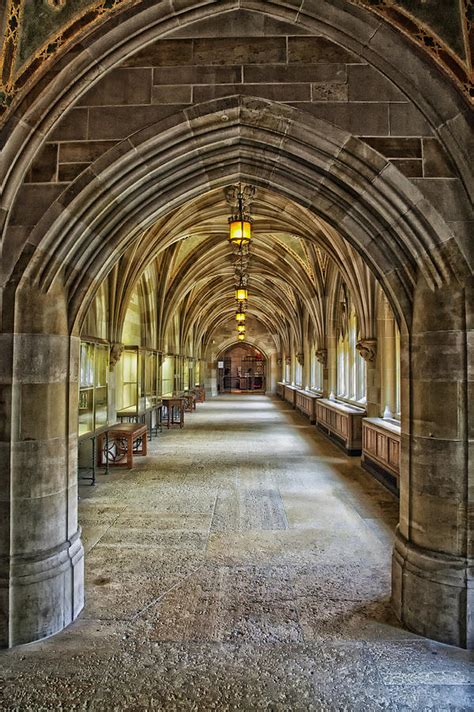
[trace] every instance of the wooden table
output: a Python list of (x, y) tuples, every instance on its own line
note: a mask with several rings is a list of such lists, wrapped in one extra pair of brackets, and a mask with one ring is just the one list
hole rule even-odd
[(168, 429), (176, 425), (183, 429), (184, 423), (184, 403), (185, 399), (181, 397), (162, 398), (163, 406), (166, 410), (166, 414), (163, 417), (163, 421), (166, 425)]
[(110, 466), (125, 467), (129, 469), (133, 468), (133, 455), (147, 455), (147, 426), (140, 423), (119, 423), (108, 428), (106, 433), (99, 434), (98, 451), (98, 466), (104, 465), (103, 459)]
[(184, 393), (183, 397), (184, 401), (184, 408), (185, 412), (191, 412), (196, 409), (196, 397), (194, 393), (190, 392), (188, 393)]

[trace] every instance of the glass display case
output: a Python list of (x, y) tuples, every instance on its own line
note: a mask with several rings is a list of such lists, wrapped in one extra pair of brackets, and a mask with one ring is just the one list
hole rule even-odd
[(127, 345), (124, 350), (117, 369), (117, 417), (136, 416), (141, 415), (157, 404), (158, 396), (158, 377), (159, 373), (158, 354), (155, 350)]
[(184, 359), (183, 370), (183, 389), (185, 392), (189, 391), (190, 387), (190, 360), (187, 358)]
[(137, 347), (125, 347), (116, 368), (116, 398), (117, 414), (118, 418), (122, 414), (136, 415), (139, 411), (141, 388), (142, 365), (140, 349)]
[(146, 349), (143, 353), (142, 358), (142, 371), (143, 375), (141, 380), (142, 386), (142, 398), (144, 401), (144, 407), (147, 409), (156, 405), (158, 397), (157, 378), (158, 380), (158, 368), (157, 363), (158, 355), (156, 351)]
[(78, 417), (78, 433), (80, 437), (88, 434), (108, 424), (108, 381), (107, 377), (109, 360), (109, 348), (108, 344), (89, 341), (81, 341), (80, 350), (80, 371)]
[(166, 355), (163, 357), (162, 368), (161, 391), (162, 397), (168, 396), (172, 396), (174, 391), (175, 379), (175, 357), (172, 355)]

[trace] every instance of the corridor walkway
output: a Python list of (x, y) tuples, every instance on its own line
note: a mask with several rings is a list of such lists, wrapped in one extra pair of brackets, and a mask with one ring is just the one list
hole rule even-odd
[(399, 506), (392, 496), (360, 469), (357, 458), (348, 458), (284, 403), (264, 396), (227, 396), (208, 401), (186, 418), (185, 430), (167, 431), (152, 442), (147, 459), (136, 459), (137, 469), (100, 477), (97, 487), (80, 487), (80, 516), (86, 553), (87, 607), (78, 621), (63, 633), (47, 641), (0, 654), (0, 710), (302, 710), (469, 710), (469, 654), (413, 635), (399, 628), (389, 608), (391, 546)]

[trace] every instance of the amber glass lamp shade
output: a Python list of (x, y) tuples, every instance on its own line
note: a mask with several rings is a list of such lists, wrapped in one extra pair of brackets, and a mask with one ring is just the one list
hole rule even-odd
[(238, 339), (239, 341), (243, 341), (245, 338), (245, 334), (241, 333), (242, 334), (238, 334)]
[(244, 323), (245, 321), (246, 316), (244, 312), (240, 311), (236, 313), (236, 321), (239, 323)]
[(245, 333), (245, 324), (238, 324), (237, 329), (237, 331), (241, 333)]
[(239, 247), (246, 245), (251, 241), (251, 223), (250, 221), (238, 218), (229, 218), (229, 235), (228, 240)]
[(248, 290), (244, 288), (240, 287), (235, 291), (235, 297), (237, 301), (242, 302), (247, 300), (248, 298)]

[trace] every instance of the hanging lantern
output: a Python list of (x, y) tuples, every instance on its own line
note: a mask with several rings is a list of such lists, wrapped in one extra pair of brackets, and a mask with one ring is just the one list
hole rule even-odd
[(248, 291), (245, 287), (240, 287), (236, 289), (235, 293), (235, 297), (237, 301), (242, 302), (248, 300)]
[(239, 187), (238, 200), (238, 213), (228, 219), (229, 225), (229, 233), (228, 240), (233, 244), (240, 248), (244, 245), (248, 245), (251, 240), (251, 220), (249, 216), (244, 214), (243, 209), (243, 196)]
[(245, 340), (245, 334), (242, 333), (238, 335), (238, 340), (241, 341)]
[(236, 313), (236, 321), (239, 323), (244, 323), (246, 318), (246, 313), (240, 310)]
[(245, 328), (246, 330), (245, 324), (238, 324), (237, 329), (237, 331), (241, 333), (245, 333)]

